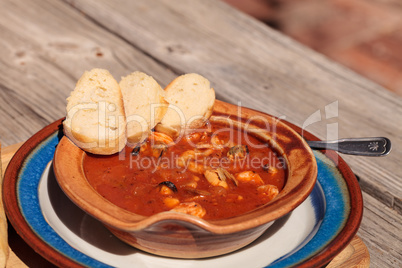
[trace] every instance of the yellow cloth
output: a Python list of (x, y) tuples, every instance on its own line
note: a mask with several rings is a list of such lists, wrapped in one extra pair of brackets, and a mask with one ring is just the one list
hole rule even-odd
[[(2, 191), (3, 175), (1, 161), (0, 162), (0, 267), (5, 267), (8, 256), (8, 245), (7, 224), (7, 220), (5, 214), (3, 203), (2, 195)], [(1, 159), (1, 142), (0, 144), (0, 161)]]

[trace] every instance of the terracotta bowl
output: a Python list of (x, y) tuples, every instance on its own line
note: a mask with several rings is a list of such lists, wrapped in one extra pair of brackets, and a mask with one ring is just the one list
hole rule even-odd
[(227, 219), (209, 221), (190, 215), (174, 212), (163, 212), (147, 217), (132, 213), (117, 206), (105, 199), (93, 189), (86, 179), (83, 170), (83, 160), (86, 153), (78, 148), (67, 138), (63, 137), (56, 149), (54, 160), (54, 171), (59, 184), (67, 196), (80, 208), (101, 222), (116, 236), (126, 243), (144, 251), (158, 255), (181, 258), (202, 258), (220, 255), (231, 252), (243, 247), (257, 239), (274, 221), (292, 211), (306, 199), (315, 185), (317, 174), (317, 167), (313, 153), (304, 140), (292, 129), (278, 119), (263, 113), (217, 101), (210, 121), (217, 121), (221, 124), (234, 126), (250, 133), (271, 144), (287, 162), (287, 181), (284, 188), (275, 199), (263, 206), (242, 215)]

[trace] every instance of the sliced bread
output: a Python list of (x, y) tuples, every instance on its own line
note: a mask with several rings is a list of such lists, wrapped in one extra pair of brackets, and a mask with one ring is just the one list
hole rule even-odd
[(155, 127), (156, 131), (165, 133), (173, 137), (177, 137), (186, 131), (202, 127), (212, 114), (215, 98), (215, 93), (214, 89), (210, 87), (210, 82), (202, 76), (194, 73), (190, 73), (178, 77), (171, 82), (165, 89), (165, 99), (168, 101), (169, 105), (166, 113), (159, 124)]
[(118, 83), (108, 71), (103, 69), (93, 69), (90, 71), (86, 71), (78, 81), (75, 88), (67, 99), (67, 115), (63, 125), (65, 135), (73, 141), (77, 146), (86, 151), (94, 154), (109, 155), (118, 152), (123, 149), (126, 143), (126, 122), (122, 96), (120, 88)]
[(165, 114), (167, 109), (167, 103), (164, 98), (165, 93), (158, 83), (150, 76), (144, 73), (136, 71), (125, 77), (123, 77), (119, 84), (122, 92), (124, 104), (127, 123), (127, 140), (130, 146), (143, 142), (148, 136), (157, 123), (159, 123)]

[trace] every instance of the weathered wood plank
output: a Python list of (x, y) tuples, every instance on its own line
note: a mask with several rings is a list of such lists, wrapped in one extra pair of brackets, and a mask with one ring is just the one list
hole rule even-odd
[(367, 247), (371, 256), (370, 261), (370, 267), (402, 267), (402, 241), (401, 237), (402, 223), (402, 216), (386, 206), (368, 194), (363, 193), (363, 196), (365, 204), (364, 216), (358, 234), (360, 236)]
[(322, 56), (272, 30), (263, 24), (215, 0), (203, 1), (192, 1), (190, 5), (177, 0), (150, 1), (146, 0), (132, 1), (93, 1), (67, 0), (98, 23), (171, 68), (177, 72), (197, 72), (206, 76), (211, 80), (219, 98), (235, 104), (240, 103), (245, 106), (260, 110), (286, 119), (325, 139), (345, 137), (388, 136), (396, 149), (388, 156), (384, 158), (344, 157), (361, 180), (362, 188), (389, 206), (402, 213), (399, 196), (401, 187), (402, 168), (400, 164), (402, 140), (402, 98), (386, 90), (349, 70), (327, 60)]
[(97, 67), (109, 69), (119, 82), (121, 76), (136, 70), (141, 70), (153, 76), (162, 83), (166, 84), (176, 76), (173, 72), (153, 59), (145, 55), (120, 38), (103, 29), (67, 4), (61, 1), (2, 1), (0, 12), (0, 31), (1, 35), (0, 50), (0, 115), (1, 121), (0, 136), (3, 146), (5, 146), (24, 141), (46, 125), (65, 115), (65, 100), (84, 71)]
[(370, 258), (368, 250), (366, 246), (358, 236), (355, 236), (349, 245), (339, 254), (331, 261), (331, 263), (326, 266), (326, 268), (357, 267), (361, 268), (366, 267), (370, 267)]
[(252, 19), (215, 0), (203, 1), (150, 0), (124, 1), (68, 1), (75, 6), (68, 5), (62, 1), (20, 1), (2, 0), (0, 12), (0, 122), (0, 138), (4, 146), (24, 141), (44, 126), (64, 115), (65, 99), (84, 70), (100, 67), (109, 69), (117, 79), (133, 70), (141, 70), (153, 76), (164, 86), (177, 74), (187, 72), (198, 72), (211, 80), (220, 99), (250, 107), (279, 116), (307, 129), (323, 139), (335, 137), (388, 136), (394, 142), (394, 149), (390, 156), (383, 158), (344, 157), (361, 179), (362, 189), (370, 194), (365, 194), (365, 212), (359, 235), (369, 248), (373, 267), (401, 267), (401, 215), (387, 207), (402, 208), (400, 197), (402, 170), (399, 164), (401, 158), (402, 102), (400, 98), (365, 79), (298, 44)]

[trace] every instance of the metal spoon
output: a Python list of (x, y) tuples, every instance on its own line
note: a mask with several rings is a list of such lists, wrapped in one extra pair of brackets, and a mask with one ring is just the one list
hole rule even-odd
[(388, 138), (382, 137), (374, 137), (372, 138), (352, 138), (342, 139), (331, 141), (307, 141), (309, 146), (314, 149), (325, 149), (334, 150), (346, 154), (366, 156), (384, 156), (388, 154), (391, 150), (391, 142)]

